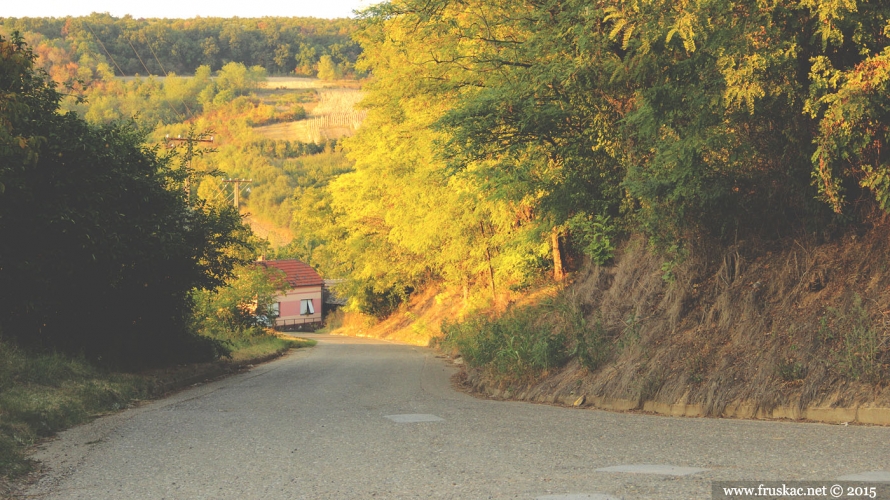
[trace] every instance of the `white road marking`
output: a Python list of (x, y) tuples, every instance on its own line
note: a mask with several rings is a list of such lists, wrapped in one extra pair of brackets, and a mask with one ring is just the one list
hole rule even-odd
[(629, 473), (652, 474), (679, 476), (684, 476), (707, 471), (710, 469), (654, 464), (633, 464), (629, 465), (621, 465), (596, 469), (597, 472), (616, 472)]
[(618, 498), (610, 495), (596, 493), (592, 494), (578, 493), (573, 493), (571, 494), (565, 494), (549, 495), (537, 497), (535, 500), (619, 500)]
[(856, 481), (879, 482), (886, 482), (890, 483), (890, 472), (886, 471), (870, 471), (861, 473), (842, 476), (836, 479), (843, 481)]
[(407, 423), (430, 422), (435, 422), (444, 421), (444, 419), (431, 414), (400, 414), (396, 415), (388, 415), (384, 417), (398, 423)]

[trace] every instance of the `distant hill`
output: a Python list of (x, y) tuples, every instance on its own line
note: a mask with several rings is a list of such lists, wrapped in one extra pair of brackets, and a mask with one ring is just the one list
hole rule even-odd
[(238, 62), (248, 66), (262, 66), (269, 74), (316, 76), (320, 60), (347, 79), (356, 76), (355, 62), (362, 49), (351, 38), (355, 21), (348, 19), (289, 18), (283, 17), (250, 19), (242, 18), (138, 19), (128, 16), (118, 18), (105, 14), (95, 13), (85, 17), (47, 18), (0, 18), (0, 34), (8, 35), (14, 31), (22, 33), (38, 55), (38, 63), (48, 71), (52, 68), (57, 74), (64, 68), (72, 78), (84, 79), (84, 67), (95, 71), (100, 63), (107, 65), (116, 76), (182, 74), (193, 74), (199, 66), (208, 65), (214, 72), (229, 62)]

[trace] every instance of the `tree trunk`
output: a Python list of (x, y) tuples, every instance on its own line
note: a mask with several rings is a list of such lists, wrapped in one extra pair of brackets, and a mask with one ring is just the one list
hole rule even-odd
[[(495, 283), (495, 274), (494, 269), (492, 263), (492, 258), (490, 246), (489, 246), (487, 241), (485, 241), (486, 247), (485, 253), (487, 261), (488, 267), (491, 291), (493, 300), (496, 301), (497, 297)], [(485, 232), (484, 223), (480, 220), (480, 231), (484, 239), (485, 237)]]
[(555, 281), (560, 282), (565, 278), (565, 273), (559, 240), (561, 231), (557, 227), (553, 227), (551, 235), (551, 241), (553, 261), (553, 277)]

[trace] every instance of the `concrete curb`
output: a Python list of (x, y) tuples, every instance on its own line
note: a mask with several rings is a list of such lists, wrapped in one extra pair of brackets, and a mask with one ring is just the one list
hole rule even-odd
[[(777, 407), (771, 410), (757, 409), (754, 404), (740, 403), (728, 406), (718, 417), (729, 418), (775, 420), (781, 419), (792, 420), (804, 420), (823, 423), (840, 424), (852, 423), (890, 426), (890, 408), (884, 408), (861, 406), (850, 408), (812, 407), (801, 409), (790, 407)], [(615, 411), (641, 410), (647, 412), (670, 416), (697, 417), (705, 417), (706, 412), (702, 404), (670, 404), (647, 400), (640, 405), (637, 401), (613, 398), (589, 396), (584, 398), (585, 403), (579, 406)], [(553, 401), (566, 406), (575, 406), (580, 396), (571, 395), (557, 398)]]
[(705, 406), (701, 404), (676, 403), (672, 404), (655, 401), (640, 401), (574, 393), (568, 395), (557, 393), (532, 395), (527, 391), (498, 390), (478, 383), (463, 386), (465, 390), (498, 400), (508, 400), (525, 401), (580, 408), (593, 408), (610, 411), (638, 411), (676, 417), (701, 417), (745, 419), (806, 421), (833, 424), (860, 424), (890, 426), (890, 408), (861, 405), (851, 408), (813, 406), (804, 409), (782, 406), (767, 410), (749, 402), (731, 403), (718, 415), (708, 415)]

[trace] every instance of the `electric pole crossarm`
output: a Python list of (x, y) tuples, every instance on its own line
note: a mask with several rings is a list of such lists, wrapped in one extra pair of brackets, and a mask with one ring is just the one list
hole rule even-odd
[(234, 194), (234, 205), (236, 209), (239, 209), (239, 196), (242, 183), (246, 184), (252, 182), (252, 179), (226, 179), (221, 182), (234, 184), (233, 188)]

